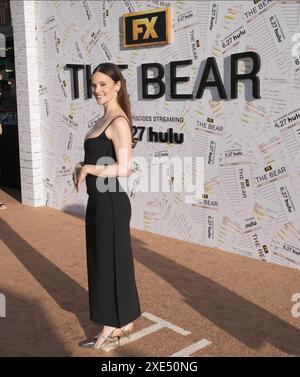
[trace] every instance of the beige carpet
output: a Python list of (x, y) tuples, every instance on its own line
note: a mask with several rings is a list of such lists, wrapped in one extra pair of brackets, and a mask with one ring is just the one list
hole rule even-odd
[[(0, 319), (0, 356), (170, 356), (204, 339), (209, 340), (210, 344), (191, 353), (191, 348), (186, 351), (191, 356), (271, 356), (300, 355), (300, 317), (294, 318), (291, 313), (292, 303), (291, 298), (294, 293), (300, 292), (300, 271), (266, 263), (226, 252), (185, 242), (139, 230), (131, 229), (136, 276), (142, 311), (154, 315), (152, 319), (143, 315), (135, 321), (135, 330), (129, 342), (108, 353), (104, 351), (84, 350), (78, 344), (96, 334), (101, 328), (89, 320), (85, 247), (84, 218), (45, 207), (33, 208), (22, 204), (0, 189), (0, 200), (5, 202), (9, 208), (0, 211), (0, 292), (6, 296), (6, 317)], [(167, 321), (171, 327), (162, 327), (151, 333), (149, 329), (157, 322), (162, 325), (161, 320)]]

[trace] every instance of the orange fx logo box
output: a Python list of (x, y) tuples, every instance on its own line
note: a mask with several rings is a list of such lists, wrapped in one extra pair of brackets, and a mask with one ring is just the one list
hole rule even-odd
[(128, 13), (123, 15), (123, 33), (124, 43), (123, 42), (124, 48), (157, 45), (163, 45), (171, 43), (171, 38), (170, 7), (165, 7), (151, 10)]

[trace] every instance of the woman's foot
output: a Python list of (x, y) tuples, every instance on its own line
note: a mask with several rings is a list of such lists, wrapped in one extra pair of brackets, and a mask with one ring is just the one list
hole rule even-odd
[(133, 322), (131, 322), (124, 326), (120, 329), (124, 335), (128, 337), (130, 332), (133, 330), (133, 326), (134, 328)]
[(95, 339), (91, 342), (89, 342), (81, 344), (81, 348), (86, 348), (98, 350), (99, 349), (105, 349), (107, 345), (111, 344), (112, 343), (116, 340), (118, 340), (118, 346), (120, 341), (120, 337), (118, 331), (120, 332), (120, 329), (113, 327), (108, 326), (104, 326), (102, 332), (97, 336), (93, 338)]
[[(133, 329), (133, 322), (132, 322), (130, 323), (129, 323), (120, 328), (117, 328), (105, 326), (106, 328), (115, 329), (115, 331), (113, 331), (113, 336), (116, 337), (128, 336), (129, 334)], [(99, 335), (98, 335), (94, 337), (94, 339), (98, 339), (99, 337)], [(103, 334), (104, 329), (103, 327), (103, 330), (101, 334), (105, 336), (104, 332)], [(109, 330), (105, 330), (107, 334), (107, 332)]]
[(119, 328), (108, 326), (104, 326), (102, 331), (97, 337), (97, 339), (95, 343), (95, 348), (100, 348), (102, 347), (104, 343), (112, 342), (117, 339), (121, 336), (121, 331)]

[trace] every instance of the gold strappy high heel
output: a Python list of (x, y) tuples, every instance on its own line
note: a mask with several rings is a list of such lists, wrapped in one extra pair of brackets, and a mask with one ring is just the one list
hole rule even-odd
[[(130, 334), (133, 330), (134, 326), (133, 323), (131, 323), (119, 328), (117, 328), (112, 331), (121, 330), (121, 334), (117, 336), (112, 337), (114, 338), (118, 338), (118, 346), (120, 342), (120, 339), (124, 337), (125, 335), (128, 338)], [(92, 338), (97, 340), (101, 334), (98, 335)]]
[(134, 327), (133, 323), (129, 323), (131, 324), (128, 324), (122, 327), (121, 328), (122, 333), (127, 337), (129, 337), (130, 333), (132, 332)]
[[(108, 346), (107, 345), (113, 344), (117, 339), (118, 345), (119, 347), (120, 345), (120, 340), (121, 336), (115, 336), (111, 335), (118, 329), (116, 328), (112, 330), (108, 336), (103, 336), (105, 335), (100, 334), (93, 338), (95, 339), (95, 340), (85, 343), (80, 346), (83, 348), (94, 349), (98, 350), (100, 349), (104, 349)], [(100, 336), (101, 337), (105, 339), (105, 341), (99, 345), (97, 345), (97, 340)]]

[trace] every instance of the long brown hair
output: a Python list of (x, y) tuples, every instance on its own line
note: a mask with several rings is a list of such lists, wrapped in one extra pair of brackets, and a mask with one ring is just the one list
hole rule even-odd
[(131, 137), (132, 148), (135, 148), (137, 141), (134, 139), (133, 134), (132, 120), (131, 111), (131, 106), (128, 93), (127, 91), (126, 82), (121, 71), (117, 65), (113, 63), (109, 62), (100, 63), (93, 71), (92, 75), (97, 72), (103, 73), (110, 77), (114, 82), (120, 81), (121, 85), (120, 89), (117, 95), (117, 100), (120, 106), (126, 114), (128, 119), (130, 123)]

